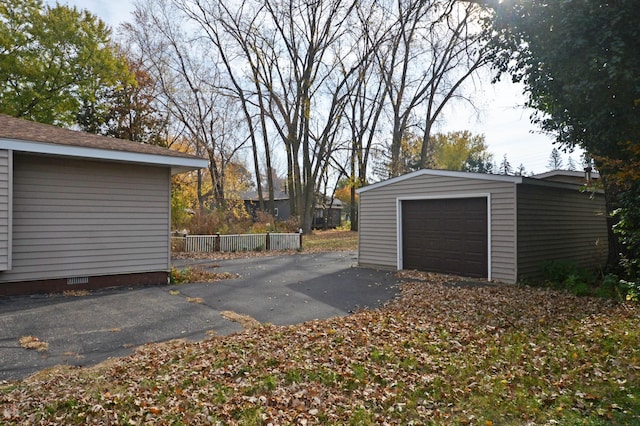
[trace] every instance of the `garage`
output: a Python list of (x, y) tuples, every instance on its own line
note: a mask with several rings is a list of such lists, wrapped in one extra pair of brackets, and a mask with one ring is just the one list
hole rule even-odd
[(404, 269), (414, 269), (445, 273), (456, 273), (474, 277), (488, 278), (487, 201), (486, 197), (471, 198), (408, 200), (402, 201), (402, 248)]
[(608, 233), (603, 190), (586, 186), (582, 172), (556, 171), (531, 177), (486, 174), (424, 169), (412, 173), (369, 185), (357, 190), (359, 197), (359, 223), (358, 266), (399, 270), (418, 270), (479, 278), (508, 283), (538, 279), (543, 275), (544, 265), (552, 261), (572, 262), (578, 266), (595, 267), (606, 264)]

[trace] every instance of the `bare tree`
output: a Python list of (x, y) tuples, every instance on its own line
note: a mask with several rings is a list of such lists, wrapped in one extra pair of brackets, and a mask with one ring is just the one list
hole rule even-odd
[(273, 211), (274, 190), (272, 156), (286, 160), (288, 189), (292, 213), (298, 215), (305, 232), (311, 229), (316, 195), (321, 189), (328, 192), (334, 176), (348, 176), (352, 184), (352, 205), (355, 210), (355, 189), (366, 184), (371, 151), (385, 139), (380, 135), (387, 129), (391, 134), (391, 175), (396, 175), (403, 138), (414, 128), (422, 130), (421, 163), (423, 167), (428, 159), (428, 140), (433, 125), (447, 103), (461, 95), (462, 86), (486, 60), (480, 39), (479, 9), (475, 4), (453, 0), (264, 0), (238, 0), (230, 2), (219, 0), (141, 0), (137, 7), (134, 24), (127, 26), (129, 37), (144, 54), (146, 66), (161, 83), (163, 102), (187, 135), (193, 138), (197, 152), (210, 154), (214, 198), (224, 200), (224, 166), (246, 142), (250, 143), (259, 199), (263, 200), (261, 180), (267, 180), (269, 211)]
[[(310, 230), (319, 178), (329, 159), (332, 146), (336, 140), (336, 133), (345, 96), (346, 79), (331, 80), (340, 64), (336, 55), (348, 55), (352, 48), (344, 46), (349, 39), (349, 18), (357, 3), (352, 0), (334, 0), (309, 2), (301, 0), (277, 1), (265, 1), (268, 23), (265, 29), (272, 28), (273, 32), (266, 35), (275, 36), (276, 42), (267, 57), (271, 58), (272, 68), (263, 70), (264, 83), (272, 114), (273, 123), (285, 144), (289, 168), (289, 183), (293, 197), (293, 211), (299, 213), (304, 231)], [(347, 74), (354, 73), (357, 67), (353, 67)]]
[[(353, 37), (359, 40), (352, 54), (359, 67), (358, 72), (351, 74), (347, 81), (347, 95), (344, 114), (350, 140), (345, 159), (342, 151), (334, 152), (333, 165), (344, 175), (349, 177), (350, 187), (350, 206), (351, 230), (358, 231), (358, 221), (356, 197), (356, 189), (366, 185), (369, 161), (373, 146), (381, 141), (379, 135), (381, 128), (380, 121), (385, 105), (384, 101), (387, 95), (385, 82), (376, 70), (376, 60), (374, 53), (385, 39), (388, 28), (383, 19), (385, 13), (380, 8), (377, 1), (364, 1), (358, 3), (356, 11), (357, 20), (352, 24)], [(345, 76), (349, 65), (345, 64), (340, 68)]]
[(391, 112), (392, 128), (390, 176), (399, 175), (399, 159), (403, 137), (410, 127), (417, 126), (423, 130), (420, 165), (426, 168), (428, 161), (428, 143), (433, 125), (451, 99), (461, 96), (460, 91), (462, 84), (473, 75), (476, 70), (487, 63), (488, 55), (482, 45), (481, 9), (478, 5), (454, 0), (399, 0), (395, 6), (389, 6), (387, 21), (393, 25), (384, 48), (377, 51), (379, 71), (384, 80)]
[[(256, 20), (259, 16), (261, 6), (252, 7), (249, 1), (235, 2), (235, 8), (231, 8), (226, 2), (194, 0), (175, 0), (178, 6), (202, 31), (206, 38), (215, 48), (230, 82), (230, 89), (239, 101), (252, 148), (252, 156), (260, 209), (264, 211), (264, 200), (260, 157), (260, 152), (264, 155), (266, 170), (272, 170), (271, 151), (267, 128), (266, 110), (260, 82), (258, 75), (259, 64), (261, 60), (259, 56), (260, 50), (256, 48)], [(268, 200), (267, 211), (274, 214), (274, 184), (271, 173), (265, 173), (267, 182)], [(258, 135), (262, 135), (262, 151), (258, 146)], [(243, 69), (247, 64), (251, 72), (246, 74)]]
[(214, 205), (223, 205), (225, 200), (224, 186), (225, 168), (246, 142), (245, 136), (233, 131), (237, 126), (238, 111), (232, 99), (221, 90), (224, 82), (219, 70), (217, 57), (211, 55), (207, 47), (202, 45), (198, 36), (187, 33), (182, 27), (179, 12), (172, 4), (162, 0), (145, 0), (136, 4), (133, 23), (122, 25), (128, 43), (138, 49), (148, 71), (159, 84), (160, 91), (158, 99), (174, 120), (174, 132), (181, 133), (193, 143), (196, 155), (207, 155), (209, 159), (209, 171), (212, 187), (210, 193), (203, 191), (202, 175), (199, 171), (197, 188), (199, 205), (203, 206), (207, 198), (211, 197)]

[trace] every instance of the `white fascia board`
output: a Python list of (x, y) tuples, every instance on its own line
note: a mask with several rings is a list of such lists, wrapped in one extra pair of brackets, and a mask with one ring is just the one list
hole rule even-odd
[(71, 146), (10, 139), (0, 139), (0, 149), (12, 150), (15, 152), (21, 152), (72, 157), (76, 157), (110, 161), (147, 164), (152, 165), (167, 166), (178, 171), (186, 171), (201, 168), (205, 168), (209, 165), (207, 159), (190, 158), (141, 153), (85, 147)]
[(427, 169), (422, 169), (417, 171), (400, 176), (376, 183), (358, 189), (355, 191), (359, 194), (366, 191), (382, 187), (424, 175), (462, 178), (469, 179), (497, 181), (508, 182), (516, 184), (522, 184), (522, 177), (518, 176), (500, 175), (480, 173)]

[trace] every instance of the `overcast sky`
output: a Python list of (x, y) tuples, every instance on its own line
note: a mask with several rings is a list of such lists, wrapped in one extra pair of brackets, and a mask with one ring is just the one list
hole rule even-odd
[[(541, 134), (537, 128), (530, 123), (531, 110), (523, 108), (525, 97), (522, 93), (522, 87), (511, 83), (507, 77), (493, 86), (488, 79), (479, 83), (473, 99), (480, 114), (460, 104), (446, 112), (444, 119), (437, 131), (469, 130), (476, 134), (483, 134), (495, 161), (499, 164), (505, 154), (514, 169), (523, 163), (527, 174), (531, 172), (542, 173), (548, 171), (547, 166), (553, 145), (551, 136)], [(103, 0), (58, 0), (59, 3), (85, 8), (105, 21), (115, 31), (120, 23), (130, 20), (130, 15), (134, 8), (134, 0), (117, 0), (108, 2)], [(570, 155), (578, 165), (580, 160), (580, 151), (573, 154), (562, 154), (565, 164)], [(55, 4), (55, 0), (45, 0), (50, 4)]]

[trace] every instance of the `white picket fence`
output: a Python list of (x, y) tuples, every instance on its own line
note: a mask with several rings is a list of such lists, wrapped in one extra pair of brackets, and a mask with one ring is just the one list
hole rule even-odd
[(300, 233), (268, 233), (264, 234), (206, 235), (190, 235), (179, 237), (172, 237), (173, 246), (177, 247), (181, 247), (183, 252), (228, 252), (249, 251), (301, 249), (302, 247), (302, 238)]

